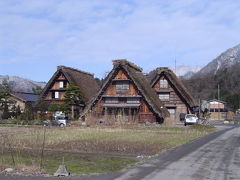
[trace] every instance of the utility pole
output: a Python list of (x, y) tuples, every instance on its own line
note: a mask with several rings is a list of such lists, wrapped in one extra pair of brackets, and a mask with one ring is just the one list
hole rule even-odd
[(72, 104), (71, 107), (71, 117), (73, 121), (74, 118), (74, 104)]
[(43, 168), (43, 164), (44, 152), (45, 146), (46, 132), (46, 126), (42, 126), (44, 127), (43, 139), (43, 143), (41, 149), (41, 155), (40, 168), (42, 169)]
[(199, 117), (200, 119), (201, 107), (201, 99), (199, 97)]
[[(220, 107), (219, 109), (220, 102), (218, 102), (218, 118), (220, 121)], [(218, 83), (218, 101), (220, 101), (220, 88)]]
[(175, 73), (177, 76), (177, 72), (176, 61), (176, 54), (175, 56), (175, 60), (174, 58), (175, 64)]

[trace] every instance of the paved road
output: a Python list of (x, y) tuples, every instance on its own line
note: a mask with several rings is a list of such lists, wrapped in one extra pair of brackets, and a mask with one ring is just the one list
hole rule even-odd
[(139, 179), (150, 180), (148, 179), (155, 180), (167, 179), (170, 180), (203, 180), (207, 179), (214, 180), (240, 179), (240, 128), (238, 127), (233, 129), (221, 131), (210, 136), (199, 140), (189, 144), (183, 146), (169, 153), (164, 155), (157, 160), (143, 165), (137, 168), (135, 168), (120, 176), (115, 179), (122, 179), (135, 180)]
[[(204, 179), (215, 180), (240, 179), (240, 126), (226, 129), (213, 133), (210, 135), (192, 142), (170, 151), (163, 153), (157, 158), (148, 162), (127, 170), (121, 172), (104, 175), (86, 176), (82, 176), (67, 178), (65, 179), (78, 180), (86, 179), (89, 180), (110, 180), (114, 179), (119, 180), (141, 180), (139, 179), (148, 180), (182, 180), (206, 180)], [(1, 177), (0, 175), (0, 180), (24, 180), (45, 180), (45, 178), (39, 178)]]

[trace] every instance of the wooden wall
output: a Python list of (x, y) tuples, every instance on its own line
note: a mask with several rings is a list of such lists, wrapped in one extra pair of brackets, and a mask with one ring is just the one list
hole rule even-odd
[[(45, 100), (50, 101), (48, 100), (52, 100), (52, 102), (56, 103), (60, 103), (59, 99), (60, 100), (63, 100), (64, 99), (64, 95), (66, 90), (64, 88), (60, 88), (60, 81), (67, 81), (67, 88), (69, 87), (69, 83), (65, 77), (62, 73), (59, 73), (53, 81), (53, 83), (46, 93), (46, 95), (44, 99)], [(52, 99), (52, 92), (54, 92), (57, 91), (59, 92), (59, 98), (57, 99)]]
[[(169, 100), (161, 100), (164, 104), (164, 106), (168, 108), (171, 107), (176, 107), (175, 110), (175, 114), (170, 114), (170, 118), (172, 123), (175, 124), (180, 123), (180, 119), (179, 117), (180, 113), (190, 113), (189, 107), (188, 106), (181, 97), (182, 96), (178, 93), (169, 80), (166, 76), (161, 76), (156, 82), (153, 86), (153, 88), (157, 91), (164, 90), (169, 91)], [(160, 80), (166, 80), (168, 81), (168, 85), (167, 88), (160, 88)]]
[[(151, 122), (155, 122), (156, 120), (156, 119), (155, 115), (151, 112), (143, 98), (141, 98), (140, 102), (140, 106), (136, 116), (138, 118), (138, 122), (145, 122), (147, 121)], [(93, 110), (94, 113), (101, 117), (104, 113), (104, 109), (103, 107), (104, 101), (101, 97), (100, 99), (94, 107)], [(119, 94), (116, 92), (116, 85), (115, 81), (111, 81), (103, 94), (104, 95), (115, 95)], [(133, 95), (141, 95), (140, 93), (132, 81), (129, 81), (129, 91), (126, 93), (124, 94)], [(129, 79), (128, 75), (122, 70), (119, 70), (113, 79)], [(127, 103), (119, 101), (119, 104), (123, 103)], [(121, 94), (123, 94), (122, 92)]]
[[(105, 93), (103, 94), (108, 95), (115, 95), (117, 94), (116, 89), (116, 85), (114, 82), (110, 84), (107, 89)], [(134, 95), (138, 95), (140, 94), (138, 90), (134, 87), (133, 83), (130, 83), (129, 86), (129, 92), (124, 94)], [(115, 79), (129, 79), (126, 73), (124, 73), (121, 69), (114, 78)]]
[(17, 98), (13, 97), (15, 96), (10, 96), (9, 100), (13, 101), (16, 107), (19, 106), (22, 113), (24, 111), (25, 107), (25, 103)]

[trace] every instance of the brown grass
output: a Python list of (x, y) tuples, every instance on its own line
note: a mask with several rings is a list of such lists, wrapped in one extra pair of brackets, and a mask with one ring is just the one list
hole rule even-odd
[[(213, 131), (213, 128), (207, 127), (196, 128), (195, 126), (189, 127), (156, 127), (134, 126), (128, 126), (120, 127), (115, 126), (111, 127), (98, 127), (92, 128), (68, 127), (64, 128), (52, 127), (47, 128), (46, 135), (46, 149), (51, 150), (73, 151), (78, 152), (113, 153), (135, 155), (154, 155), (166, 149), (172, 148), (190, 141)], [(41, 147), (43, 139), (43, 128), (10, 128), (12, 133), (14, 129), (21, 134), (16, 133), (15, 135), (11, 133), (11, 146), (20, 149), (26, 149), (39, 150)], [(7, 144), (2, 144), (1, 147), (7, 148)]]
[[(174, 127), (153, 126), (123, 125), (125, 126), (97, 127), (67, 127), (63, 128), (57, 127), (47, 127), (46, 133), (44, 157), (45, 169), (49, 173), (55, 172), (61, 160), (62, 157), (66, 157), (66, 162), (73, 172), (78, 173), (108, 172), (121, 169), (137, 161), (129, 157), (141, 155), (154, 155), (164, 150), (172, 148), (185, 143), (202, 136), (210, 132), (214, 131), (214, 128), (206, 126)], [(14, 127), (0, 127), (0, 171), (1, 171), (8, 167), (12, 167), (17, 170), (27, 173), (35, 172), (40, 169), (40, 160), (42, 153), (42, 148), (44, 137), (44, 127), (29, 127), (18, 126)]]

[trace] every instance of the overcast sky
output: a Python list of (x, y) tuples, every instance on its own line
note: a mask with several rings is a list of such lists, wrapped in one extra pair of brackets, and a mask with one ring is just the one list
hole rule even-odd
[(93, 73), (98, 77), (102, 77), (104, 73), (111, 70), (112, 66), (111, 59), (119, 59), (126, 58), (140, 66), (147, 71), (159, 66), (173, 66), (175, 57), (177, 61), (177, 65), (205, 65), (225, 50), (240, 43), (240, 1), (235, 0), (125, 0), (15, 0), (0, 0), (0, 75), (16, 75), (38, 81), (48, 81), (52, 75), (56, 70), (56, 65), (64, 65), (69, 66)]

